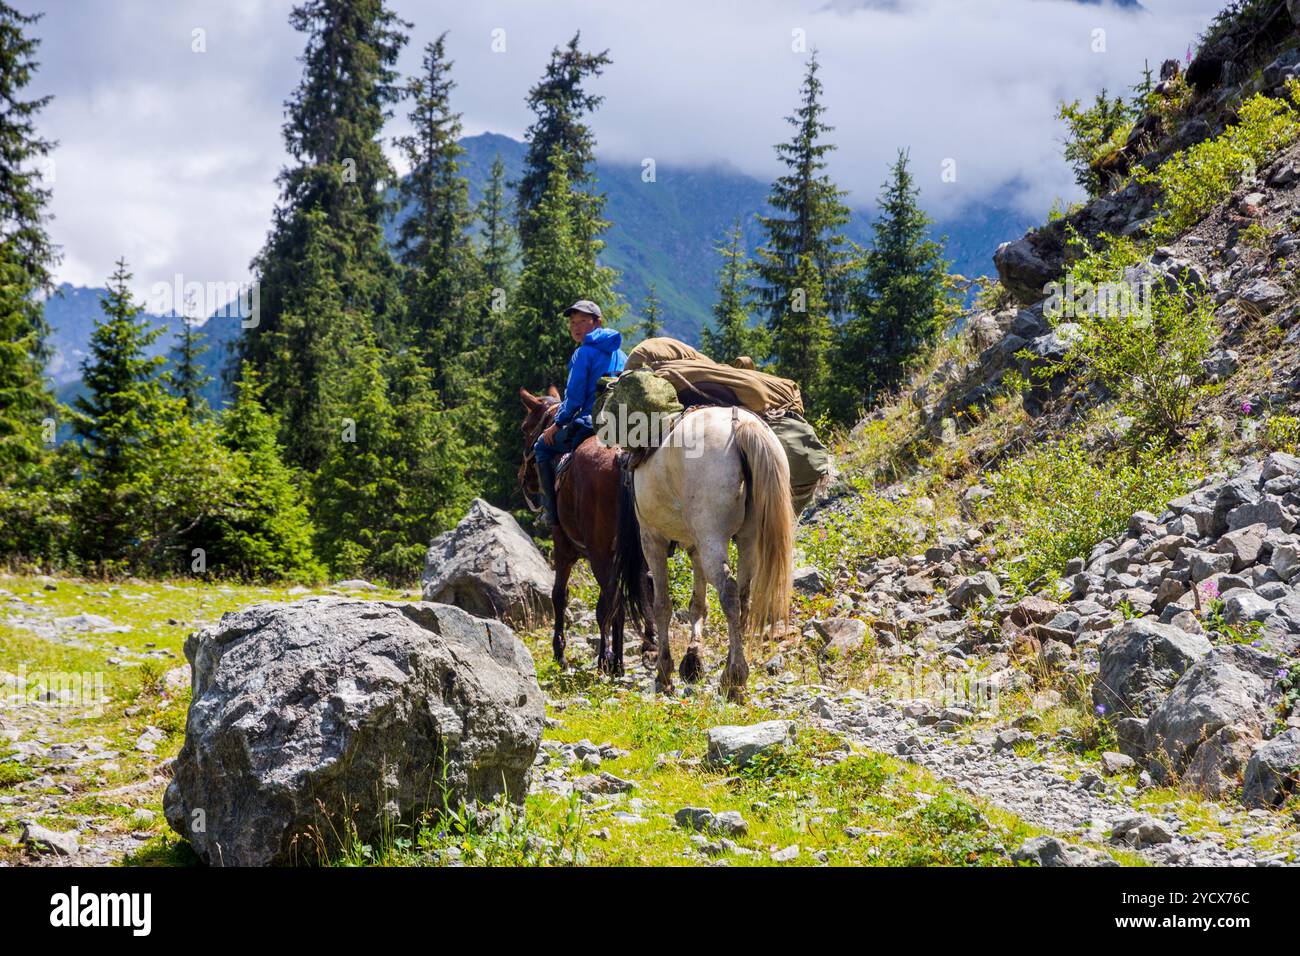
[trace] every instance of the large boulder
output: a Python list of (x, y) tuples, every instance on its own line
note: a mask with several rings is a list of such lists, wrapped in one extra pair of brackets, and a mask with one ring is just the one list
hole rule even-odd
[(474, 499), (465, 518), (455, 528), (436, 537), (428, 550), (422, 579), (424, 600), (458, 606), (477, 616), (502, 620), (514, 626), (531, 626), (552, 613), (551, 593), (555, 577), (545, 558), (512, 516), (480, 499)]
[(1177, 627), (1143, 618), (1123, 623), (1105, 639), (1101, 647), (1099, 671), (1093, 689), (1094, 702), (1108, 718), (1117, 720), (1126, 717), (1143, 717), (1149, 714), (1193, 663), (1211, 651), (1211, 644), (1205, 637), (1187, 632)]
[(1246, 767), (1243, 780), (1242, 797), (1246, 805), (1254, 807), (1277, 805), (1300, 787), (1300, 728), (1291, 728), (1257, 746)]
[(336, 850), (339, 835), (352, 831), (360, 842), (371, 842), (400, 820), (410, 822), (424, 810), (505, 796), (522, 801), (543, 729), (544, 703), (529, 652), (507, 627), (446, 605), (319, 598), (288, 604), (261, 604), (231, 613), (186, 641), (185, 652), (193, 668), (193, 692), (184, 740), (163, 803), (169, 825), (187, 838), (201, 859), (215, 865), (262, 865), (315, 860)]
[[(1240, 739), (1259, 739), (1272, 715), (1272, 674), (1276, 669), (1276, 659), (1245, 645), (1227, 645), (1216, 648), (1186, 671), (1163, 702), (1152, 712), (1147, 727), (1148, 770), (1156, 781), (1162, 783), (1181, 778), (1203, 745), (1212, 746), (1219, 774), (1227, 776), (1239, 769), (1241, 759), (1230, 744)], [(1213, 776), (1202, 759), (1188, 784), (1201, 787)], [(1225, 728), (1232, 728), (1232, 735), (1215, 737)]]

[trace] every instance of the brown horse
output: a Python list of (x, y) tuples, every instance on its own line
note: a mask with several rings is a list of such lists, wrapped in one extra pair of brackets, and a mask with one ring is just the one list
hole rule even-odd
[[(646, 610), (652, 593), (648, 574), (620, 589), (627, 579), (617, 568), (620, 485), (621, 478), (617, 450), (591, 436), (574, 451), (556, 486), (556, 510), (560, 525), (555, 531), (553, 557), (555, 578), (552, 595), (555, 616), (553, 646), (556, 662), (565, 667), (565, 612), (570, 574), (580, 556), (588, 559), (601, 590), (596, 611), (601, 640), (597, 660), (599, 670), (615, 675), (623, 675), (623, 639), (625, 618), (629, 612), (642, 634), (642, 655), (655, 654), (655, 626)], [(554, 418), (560, 403), (559, 391), (552, 385), (544, 395), (536, 396), (521, 387), (520, 394), (526, 413), (522, 428), (525, 441), (525, 456), (519, 470), (519, 486), (530, 509), (538, 512), (539, 482), (532, 450), (538, 437)]]

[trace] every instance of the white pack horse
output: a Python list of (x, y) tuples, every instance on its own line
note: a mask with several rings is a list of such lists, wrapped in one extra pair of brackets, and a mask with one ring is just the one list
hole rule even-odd
[[(685, 413), (674, 423), (656, 452), (623, 481), (620, 504), (619, 559), (623, 598), (631, 603), (641, 599), (640, 570), (647, 566), (653, 583), (653, 618), (658, 638), (656, 687), (665, 693), (672, 690), (672, 653), (669, 638), (671, 599), (667, 581), (669, 549), (674, 542), (690, 554), (694, 575), (689, 644), (681, 665), (681, 677), (693, 683), (703, 672), (700, 644), (707, 610), (707, 585), (715, 587), (728, 624), (728, 654), (720, 685), (730, 699), (743, 700), (748, 673), (744, 642), (787, 618), (791, 596), (794, 523), (787, 456), (775, 436), (759, 417), (742, 408), (704, 407)], [(729, 567), (729, 542), (737, 543), (737, 568)]]

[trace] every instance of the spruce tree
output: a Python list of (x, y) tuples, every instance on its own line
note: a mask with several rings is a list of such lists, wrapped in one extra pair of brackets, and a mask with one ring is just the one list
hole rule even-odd
[(288, 345), (303, 329), (286, 329), (286, 316), (294, 316), (298, 325), (318, 326), (323, 320), (305, 315), (320, 299), (321, 288), (327, 284), (335, 296), (328, 319), (353, 323), (349, 329), (315, 329), (312, 344), (329, 338), (342, 366), (352, 363), (345, 350), (368, 328), (389, 339), (400, 336), (403, 310), (396, 269), (381, 228), (388, 209), (384, 188), (395, 176), (379, 142), (384, 124), (400, 92), (394, 67), (409, 26), (389, 11), (382, 0), (307, 0), (293, 9), (289, 23), (307, 36), (302, 79), (286, 105), (285, 142), (292, 163), (277, 177), (281, 192), (269, 237), (253, 265), (259, 287), (258, 324), (242, 335), (240, 353), (263, 376), (268, 407), (282, 420), (282, 437), (290, 460), (309, 468), (319, 463), (322, 435), (296, 430), (306, 413), (290, 406), (297, 396), (318, 396), (331, 386), (311, 378), (323, 369), (317, 355), (304, 366)]
[(51, 270), (60, 258), (46, 231), (47, 207), (52, 191), (43, 183), (44, 171), (40, 164), (57, 144), (40, 136), (35, 126), (38, 115), (53, 100), (51, 96), (24, 99), (23, 95), (39, 64), (33, 58), (41, 41), (26, 34), (44, 14), (25, 15), (0, 0), (0, 129), (0, 244), (6, 261), (21, 270), (24, 277), (23, 314), (29, 330), (35, 334), (34, 341), (42, 368), (47, 358), (45, 339), (49, 331), (44, 321), (43, 307), (29, 299), (30, 294), (51, 287)]
[[(525, 247), (532, 241), (535, 224), (533, 214), (548, 190), (556, 156), (564, 156), (567, 176), (574, 190), (574, 203), (588, 205), (581, 218), (588, 227), (595, 227), (603, 211), (604, 197), (595, 192), (594, 137), (584, 117), (599, 107), (604, 98), (590, 93), (583, 87), (585, 82), (600, 75), (611, 62), (607, 51), (587, 54), (580, 49), (580, 32), (576, 32), (564, 49), (554, 48), (542, 79), (530, 90), (527, 102), (536, 119), (525, 132), (529, 146), (523, 174), (517, 185), (518, 218), (521, 241)], [(598, 233), (579, 233), (579, 239), (592, 240)]]
[(481, 243), (479, 251), (483, 279), (488, 290), (488, 308), (492, 307), (496, 289), (508, 296), (514, 280), (517, 263), (517, 237), (507, 210), (507, 204), (504, 163), (498, 154), (492, 164), (489, 182), (476, 212), (481, 224)]
[(182, 400), (186, 412), (191, 418), (205, 414), (209, 410), (203, 394), (203, 388), (213, 380), (205, 374), (203, 366), (199, 362), (199, 357), (208, 351), (208, 346), (204, 344), (205, 334), (195, 329), (191, 315), (183, 315), (178, 344), (172, 350), (172, 368), (170, 380), (174, 393)]
[(878, 199), (879, 217), (873, 225), (873, 243), (866, 255), (860, 283), (854, 295), (854, 316), (842, 327), (837, 352), (837, 381), (843, 388), (836, 415), (847, 422), (864, 402), (869, 403), (902, 380), (915, 357), (941, 334), (953, 316), (942, 246), (927, 237), (931, 222), (918, 203), (919, 190), (909, 172), (907, 152), (901, 149)]
[(375, 574), (395, 583), (416, 579), (430, 537), (461, 517), (471, 495), (463, 482), (466, 465), (458, 430), (449, 426), (428, 383), (428, 371), (410, 350), (398, 351), (387, 370), (380, 348), (371, 343), (357, 352), (360, 359), (347, 373), (336, 411), (338, 429), (314, 481), (320, 552), (337, 575)]
[(192, 537), (207, 549), (209, 566), (218, 573), (252, 581), (315, 580), (323, 572), (312, 550), (314, 530), (303, 493), (292, 470), (283, 462), (283, 451), (277, 440), (277, 423), (260, 402), (263, 389), (255, 371), (245, 365), (236, 384), (233, 401), (220, 417), (219, 442), (232, 459), (232, 469), (237, 481), (229, 509), (203, 522)]
[[(342, 389), (342, 379), (357, 360), (354, 354), (372, 334), (368, 313), (349, 302), (334, 267), (337, 260), (337, 236), (323, 220), (324, 214), (318, 209), (306, 215), (308, 243), (300, 260), (293, 308), (284, 312), (275, 331), (265, 335), (265, 341), (273, 347), (274, 360), (259, 377), (267, 384), (267, 405), (280, 422), (281, 438), (289, 462), (311, 473), (321, 464), (335, 429), (329, 415), (330, 405)], [(270, 401), (272, 377), (279, 381), (277, 402)]]
[(25, 15), (0, 1), (0, 145), (0, 306), (0, 555), (50, 560), (61, 546), (66, 522), (67, 492), (63, 475), (57, 474), (49, 445), (56, 407), (45, 380), (47, 326), (39, 296), (51, 286), (50, 270), (59, 258), (46, 230), (49, 190), (42, 182), (41, 161), (55, 145), (37, 134), (36, 119), (51, 97), (24, 99), (24, 93), (37, 67), (34, 57), (39, 41), (25, 32), (39, 20), (41, 15)]
[(190, 422), (181, 400), (168, 393), (162, 370), (166, 358), (145, 353), (163, 330), (150, 326), (130, 293), (126, 262), (119, 260), (101, 305), (103, 314), (92, 335), (90, 354), (82, 364), (86, 393), (76, 400), (73, 427), (81, 443), (81, 473), (74, 517), (79, 551), (85, 560), (104, 567), (121, 565), (142, 570), (180, 570), (182, 558), (193, 543), (187, 536), (203, 521), (229, 507), (234, 479), (217, 444), (215, 427), (211, 421)]
[[(541, 389), (552, 384), (564, 388), (568, 361), (575, 347), (562, 311), (578, 299), (591, 299), (601, 306), (606, 325), (615, 325), (624, 308), (614, 292), (618, 273), (598, 263), (602, 240), (582, 237), (596, 235), (608, 224), (591, 218), (593, 208), (573, 190), (566, 159), (558, 151), (552, 158), (547, 188), (537, 205), (529, 213), (530, 241), (523, 246), (521, 274), (501, 329), (496, 371), (490, 384), (496, 398), (495, 418), (500, 422), (519, 422), (518, 388)], [(510, 495), (523, 449), (517, 428), (499, 427), (488, 488), (495, 498)]]
[(661, 316), (662, 312), (662, 304), (657, 296), (655, 286), (652, 282), (648, 288), (646, 297), (643, 304), (641, 319), (636, 328), (638, 342), (662, 335), (663, 327)]
[(802, 83), (800, 106), (787, 120), (796, 130), (792, 140), (774, 147), (787, 171), (774, 182), (768, 200), (775, 214), (759, 217), (767, 239), (758, 256), (759, 296), (767, 314), (776, 372), (799, 382), (809, 409), (823, 411), (828, 398), (825, 349), (830, 340), (830, 323), (843, 312), (847, 274), (852, 260), (839, 229), (849, 221), (850, 212), (841, 199), (846, 194), (835, 186), (826, 172), (827, 156), (835, 146), (822, 140), (833, 128), (824, 122), (817, 57), (814, 50)]
[(409, 81), (407, 92), (413, 103), (409, 116), (414, 132), (396, 141), (412, 167), (400, 190), (401, 200), (410, 212), (399, 228), (398, 246), (402, 263), (407, 267), (405, 290), (407, 306), (412, 318), (407, 324), (432, 371), (435, 388), (442, 394), (457, 399), (452, 393), (456, 376), (453, 368), (475, 337), (482, 310), (477, 298), (483, 291), (475, 253), (469, 232), (473, 219), (468, 200), (469, 183), (459, 170), (464, 150), (458, 141), (461, 130), (460, 114), (451, 111), (450, 92), (456, 83), (450, 78), (451, 62), (445, 56), (445, 33), (425, 47), (422, 75)]
[(727, 241), (718, 245), (717, 249), (724, 262), (718, 274), (717, 301), (713, 308), (713, 325), (701, 331), (702, 350), (719, 363), (731, 363), (741, 356), (748, 356), (756, 362), (762, 362), (766, 357), (769, 347), (765, 330), (753, 324), (749, 311), (750, 287), (753, 271), (751, 263), (747, 260), (741, 225), (738, 219), (729, 234)]
[(533, 388), (554, 384), (563, 386), (567, 376), (567, 364), (574, 347), (562, 311), (578, 299), (591, 299), (601, 306), (606, 325), (612, 324), (623, 311), (615, 293), (616, 271), (599, 264), (598, 256), (605, 243), (593, 238), (609, 224), (591, 218), (593, 209), (573, 187), (567, 159), (557, 151), (551, 161), (551, 171), (545, 192), (528, 216), (530, 240), (523, 247), (523, 265), (507, 332), (507, 347), (502, 360), (514, 384), (507, 389), (509, 400), (516, 405), (518, 386)]

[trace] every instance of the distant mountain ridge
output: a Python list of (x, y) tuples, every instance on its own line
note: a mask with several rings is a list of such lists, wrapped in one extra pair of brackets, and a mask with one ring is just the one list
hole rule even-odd
[[(628, 322), (638, 315), (652, 282), (661, 301), (666, 333), (697, 344), (701, 330), (710, 322), (716, 276), (721, 260), (716, 248), (738, 218), (751, 256), (764, 239), (756, 215), (765, 209), (768, 184), (728, 166), (681, 167), (660, 163), (653, 182), (643, 181), (641, 164), (597, 160), (597, 187), (608, 196), (604, 217), (611, 222), (601, 260), (620, 272), (619, 290), (630, 306)], [(47, 369), (61, 400), (71, 400), (80, 389), (80, 362), (85, 358), (105, 290), (63, 284), (45, 304), (52, 358)], [(999, 242), (1019, 237), (1037, 222), (996, 202), (966, 210), (961, 217), (935, 224), (934, 237), (946, 236), (946, 254), (954, 271), (970, 276), (992, 273), (991, 256)], [(486, 133), (462, 138), (464, 173), (469, 182), (471, 202), (477, 204), (483, 195), (495, 157), (502, 157), (508, 183), (520, 179), (527, 145), (501, 134)], [(218, 314), (200, 324), (209, 350), (200, 359), (212, 381), (204, 391), (212, 407), (224, 406), (223, 372), (240, 333), (239, 320)], [(149, 316), (166, 330), (151, 349), (152, 354), (170, 354), (182, 325), (180, 316)], [(856, 208), (845, 235), (862, 246), (870, 243), (872, 213)], [(394, 237), (401, 212), (386, 226), (390, 239)]]
[[(725, 165), (692, 166), (656, 165), (654, 182), (644, 182), (641, 164), (597, 159), (597, 189), (606, 194), (605, 218), (611, 222), (602, 261), (620, 272), (619, 290), (637, 316), (652, 282), (663, 305), (663, 319), (666, 333), (697, 344), (701, 330), (710, 322), (716, 276), (722, 261), (716, 250), (738, 218), (751, 257), (765, 238), (756, 215), (769, 211), (766, 202), (770, 184)], [(935, 239), (946, 238), (945, 251), (954, 271), (969, 277), (993, 273), (991, 256), (1000, 242), (1020, 236), (1039, 221), (996, 201), (964, 210), (959, 217), (936, 222), (931, 231)], [(527, 145), (501, 134), (485, 133), (462, 138), (464, 172), (470, 184), (471, 202), (479, 202), (496, 156), (501, 156), (508, 183), (521, 177)], [(844, 232), (847, 238), (865, 247), (871, 241), (874, 211), (854, 206), (853, 217)], [(879, 171), (882, 183), (888, 170)]]

